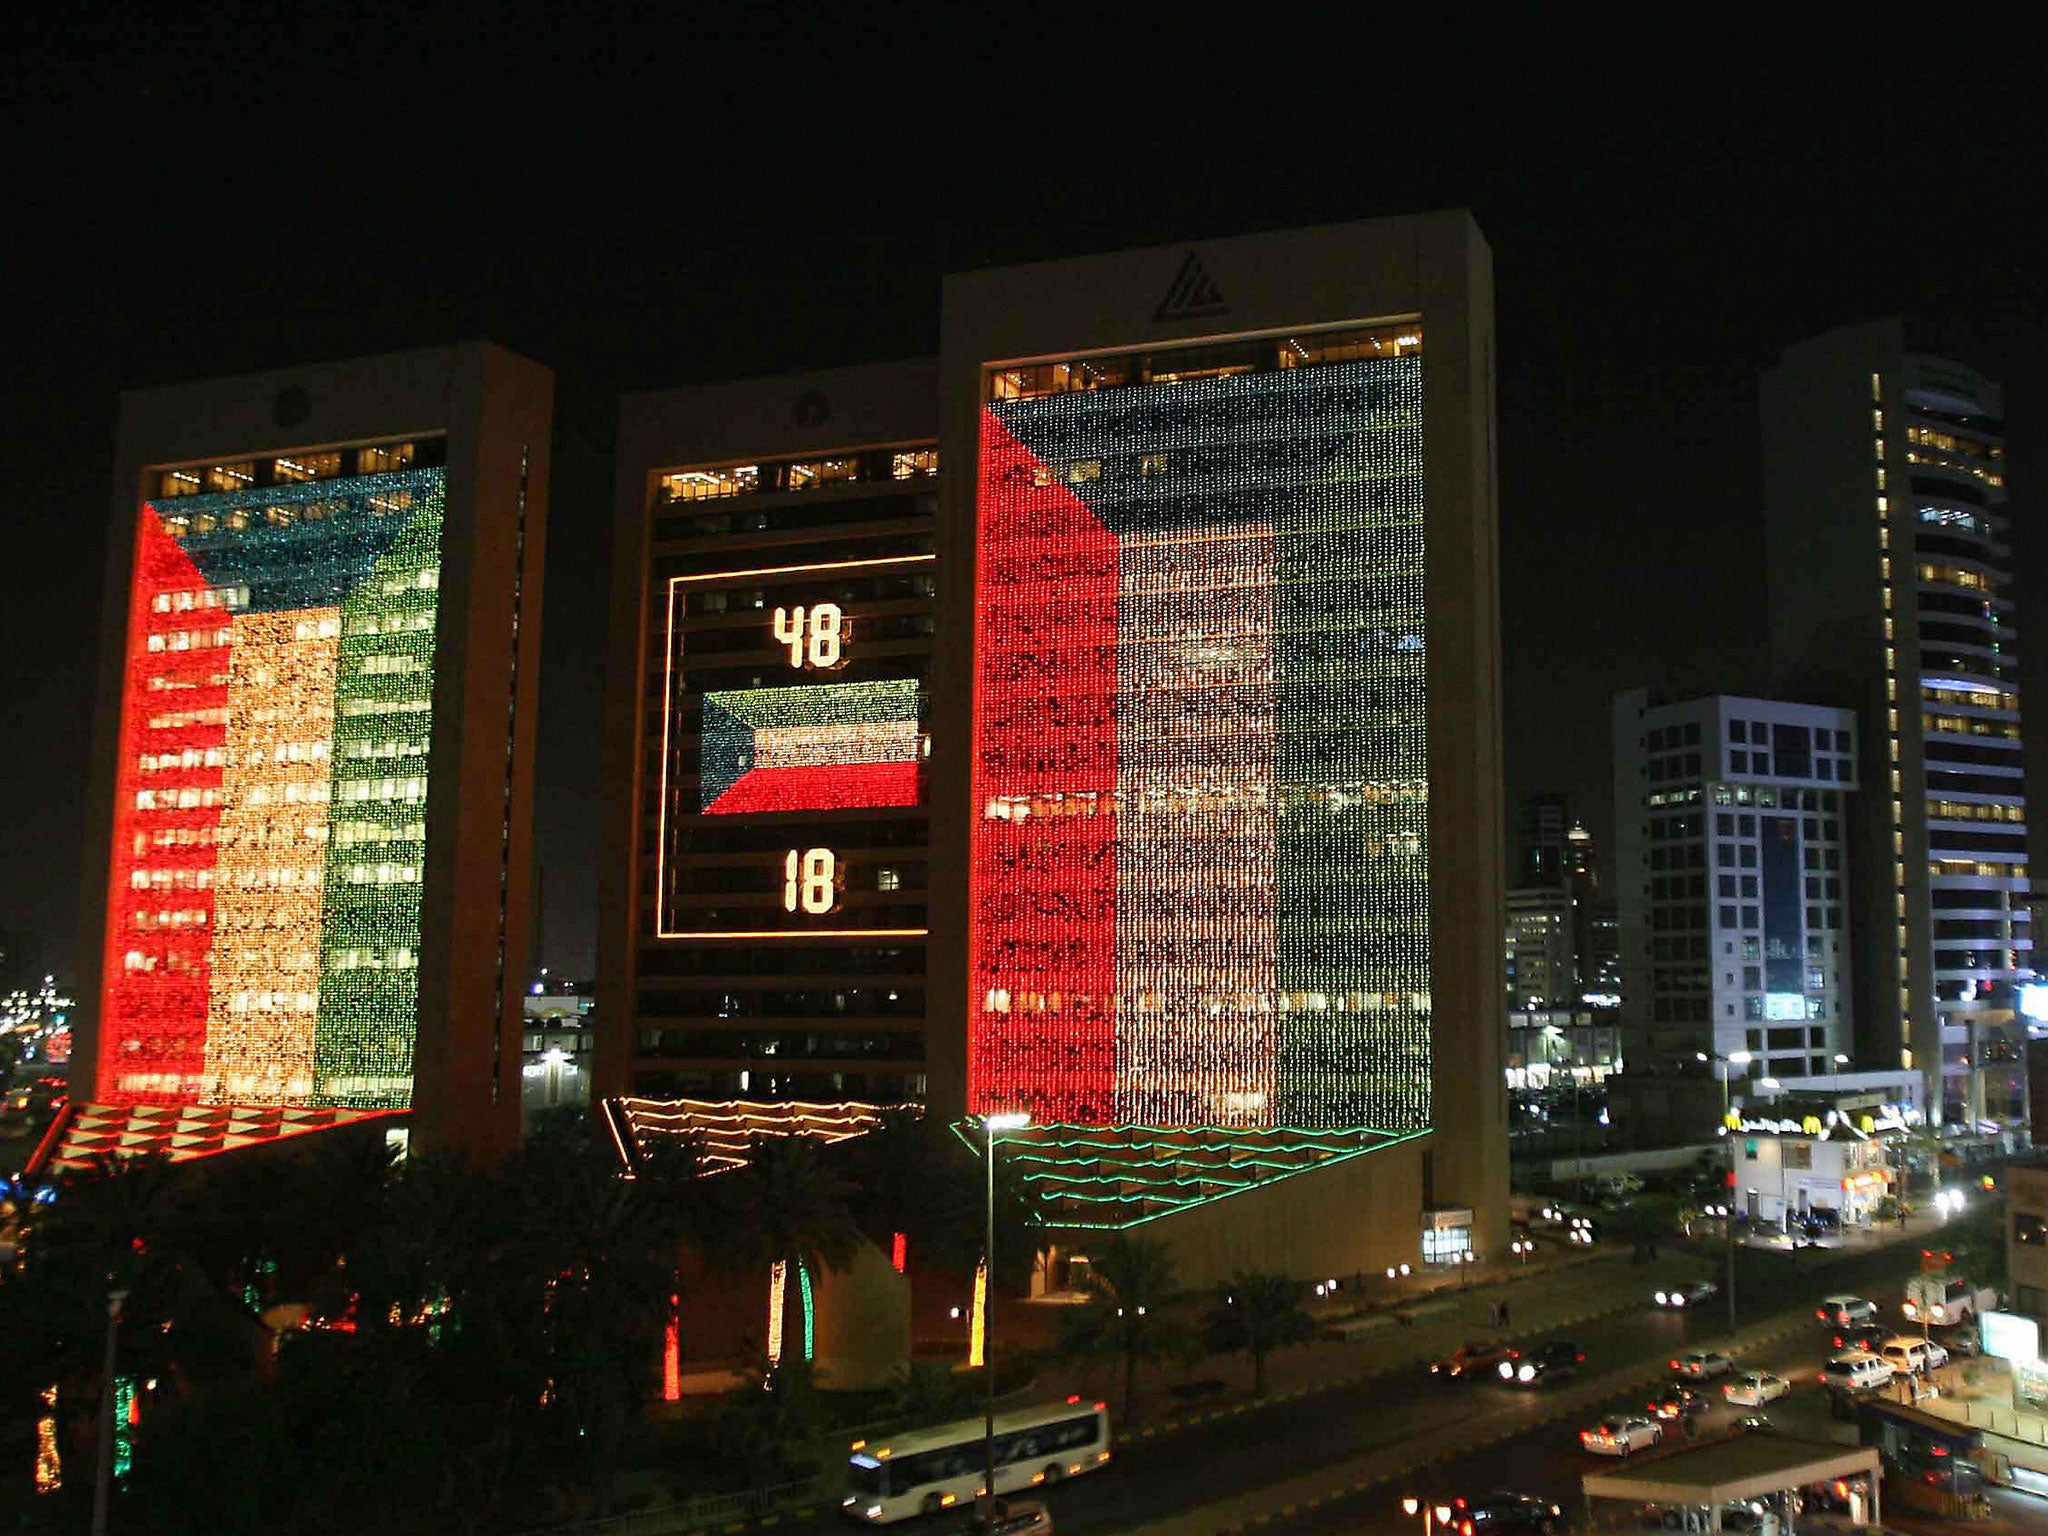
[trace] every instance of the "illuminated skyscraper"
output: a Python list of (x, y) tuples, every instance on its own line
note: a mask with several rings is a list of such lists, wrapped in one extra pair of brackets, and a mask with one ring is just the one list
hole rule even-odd
[(637, 395), (623, 405), (608, 714), (600, 991), (615, 1022), (599, 1039), (600, 1088), (634, 1107), (675, 1099), (918, 1103), (924, 1097), (928, 761), (924, 682), (932, 652), (933, 532), (938, 482), (936, 374), (926, 362)]
[[(1424, 1243), (1504, 1238), (1505, 1122), (1499, 1051), (1501, 876), (1490, 255), (1469, 218), (1447, 213), (1058, 262), (949, 278), (942, 336), (945, 456), (934, 748), (933, 1010), (931, 1049), (934, 1101), (952, 1112), (1027, 1109), (1048, 1189), (1082, 1228), (1159, 1216), (1186, 1190), (1147, 1192), (1136, 1142), (1223, 1167), (1273, 1148), (1274, 1166), (1363, 1157), (1382, 1182), (1345, 1196), (1412, 1233), (1417, 1203), (1445, 1212)], [(1220, 1230), (1191, 1244), (1205, 1268), (1233, 1241)]]
[(492, 1150), (515, 1139), (551, 375), (538, 364), (477, 344), (136, 393), (122, 401), (87, 867), (105, 873), (87, 891), (74, 1111), (59, 1160), (119, 1147), (194, 1155), (367, 1115), (397, 1114), (422, 1142)]
[(1859, 936), (1856, 1003), (1859, 1065), (1916, 1068), (1929, 1078), (1929, 1105), (1952, 1119), (2024, 1118), (2024, 1072), (2014, 985), (2034, 972), (2024, 779), (2001, 389), (1964, 365), (1912, 349), (1900, 321), (1841, 329), (1792, 347), (1762, 381), (1768, 584), (1774, 660), (1785, 687), (1858, 713), (1865, 750), (1862, 803), (1849, 828)]

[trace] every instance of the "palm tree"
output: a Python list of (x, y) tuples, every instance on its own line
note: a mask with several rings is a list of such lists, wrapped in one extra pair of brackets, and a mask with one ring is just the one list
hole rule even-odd
[(731, 1267), (758, 1269), (785, 1263), (814, 1273), (847, 1265), (864, 1240), (849, 1204), (849, 1191), (818, 1141), (805, 1136), (755, 1136), (745, 1166), (718, 1180), (718, 1201), (723, 1217), (719, 1258)]
[(1062, 1328), (1062, 1351), (1078, 1357), (1120, 1360), (1123, 1373), (1121, 1415), (1128, 1423), (1134, 1408), (1138, 1366), (1191, 1354), (1195, 1340), (1185, 1323), (1167, 1309), (1177, 1289), (1172, 1257), (1165, 1244), (1120, 1232), (1090, 1255), (1090, 1269), (1084, 1284), (1090, 1300), (1066, 1313)]
[(1314, 1323), (1301, 1305), (1301, 1285), (1284, 1275), (1240, 1271), (1218, 1288), (1216, 1303), (1208, 1315), (1207, 1327), (1210, 1349), (1222, 1352), (1249, 1352), (1254, 1366), (1254, 1395), (1263, 1396), (1265, 1389), (1265, 1368), (1268, 1355), (1277, 1348), (1309, 1342), (1314, 1336)]

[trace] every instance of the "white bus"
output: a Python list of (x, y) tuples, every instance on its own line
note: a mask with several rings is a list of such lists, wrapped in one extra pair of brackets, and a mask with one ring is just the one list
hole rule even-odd
[[(866, 1523), (885, 1523), (972, 1503), (983, 1489), (984, 1420), (977, 1417), (879, 1439), (853, 1442), (842, 1513)], [(995, 1418), (996, 1494), (1001, 1495), (1044, 1485), (1099, 1468), (1110, 1460), (1110, 1433), (1105, 1404), (1070, 1397), (1063, 1403), (998, 1413)]]

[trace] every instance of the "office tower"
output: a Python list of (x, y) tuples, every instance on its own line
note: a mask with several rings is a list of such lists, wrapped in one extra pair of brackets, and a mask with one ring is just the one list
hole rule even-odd
[(530, 361), (479, 343), (139, 392), (122, 400), (90, 811), (74, 1115), (54, 1149), (59, 1166), (111, 1150), (197, 1155), (368, 1116), (390, 1116), (420, 1143), (494, 1152), (515, 1140), (551, 375)]
[(1568, 796), (1548, 792), (1529, 795), (1524, 799), (1521, 818), (1518, 873), (1514, 883), (1520, 885), (1548, 884), (1577, 878), (1591, 883), (1593, 851), (1591, 834), (1570, 812)]
[(1857, 712), (1869, 750), (1863, 806), (1850, 829), (1859, 916), (1858, 1004), (1864, 1065), (1914, 1067), (1929, 1078), (1929, 1108), (1948, 1117), (2023, 1119), (2024, 1080), (2013, 988), (2033, 971), (2023, 773), (2001, 389), (1963, 365), (1910, 348), (1903, 323), (1891, 321), (1839, 329), (1789, 349), (1762, 381), (1768, 591), (1772, 644), (1781, 687)]
[[(956, 275), (947, 281), (942, 332), (941, 649), (934, 680), (932, 982), (932, 1099), (945, 1113), (1027, 1110), (1034, 1185), (1064, 1223), (1096, 1231), (1164, 1216), (1191, 1275), (1251, 1262), (1348, 1272), (1412, 1253), (1418, 1224), (1426, 1256), (1505, 1243), (1505, 1107), (1500, 1065), (1500, 774), (1490, 255), (1468, 217), (1450, 212)], [(1255, 1216), (1237, 1199), (1250, 1160), (1268, 1169)]]
[(928, 747), (924, 688), (933, 648), (933, 530), (938, 482), (936, 371), (925, 361), (636, 395), (623, 403), (607, 725), (600, 993), (610, 1019), (598, 1038), (599, 1089), (640, 1109), (671, 1100), (920, 1101), (925, 1092)]
[(1569, 883), (1557, 883), (1511, 887), (1506, 893), (1506, 1000), (1509, 1011), (1578, 1007), (1579, 978), (1577, 903)]
[(1856, 796), (1859, 766), (1854, 716), (1847, 710), (1723, 695), (1660, 703), (1641, 689), (1617, 695), (1614, 707), (1616, 842), (1625, 1049), (1632, 1064), (1692, 1063), (1696, 1051), (1729, 1058), (1745, 1052), (1748, 1077), (1781, 1079), (1831, 1075), (1853, 1039), (1851, 911), (1844, 865), (1845, 816)]

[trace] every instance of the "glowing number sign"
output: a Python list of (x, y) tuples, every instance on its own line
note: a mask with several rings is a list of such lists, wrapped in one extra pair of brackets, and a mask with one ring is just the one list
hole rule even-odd
[(836, 857), (832, 849), (812, 848), (805, 850), (790, 849), (785, 857), (783, 906), (786, 911), (822, 914), (832, 911), (836, 903)]
[(789, 647), (790, 666), (800, 669), (807, 665), (821, 669), (835, 668), (842, 659), (843, 612), (835, 603), (820, 603), (809, 607), (775, 608), (773, 620), (773, 635), (778, 642)]

